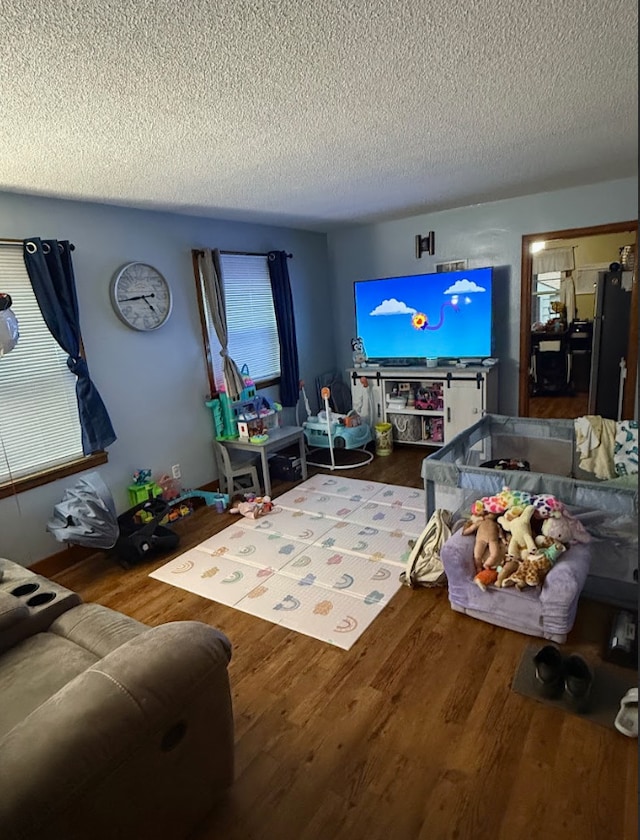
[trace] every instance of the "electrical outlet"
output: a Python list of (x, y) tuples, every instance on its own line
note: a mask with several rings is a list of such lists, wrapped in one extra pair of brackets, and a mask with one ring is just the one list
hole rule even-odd
[(181, 477), (181, 469), (179, 464), (176, 464), (172, 466), (172, 475), (174, 479), (180, 479)]

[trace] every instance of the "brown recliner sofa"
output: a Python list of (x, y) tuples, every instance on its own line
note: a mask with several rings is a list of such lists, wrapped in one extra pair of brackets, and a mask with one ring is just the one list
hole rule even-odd
[(233, 716), (228, 671), (232, 645), (224, 634), (200, 621), (172, 622), (152, 628), (99, 604), (84, 604), (76, 594), (11, 562), (0, 559), (0, 826), (2, 840), (54, 840), (187, 838), (233, 780)]

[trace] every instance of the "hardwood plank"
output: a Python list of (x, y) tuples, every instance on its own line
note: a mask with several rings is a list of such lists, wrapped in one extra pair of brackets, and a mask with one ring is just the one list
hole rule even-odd
[(529, 403), (529, 411), (528, 416), (534, 418), (545, 418), (574, 419), (588, 414), (588, 393), (579, 393), (572, 396), (566, 395), (552, 395), (531, 397)]
[[(613, 731), (511, 691), (511, 684), (522, 654), (533, 638), (470, 618), (450, 610), (446, 589), (412, 590), (404, 586), (348, 652), (149, 578), (148, 574), (173, 556), (156, 557), (125, 572), (109, 555), (96, 554), (54, 576), (61, 583), (78, 591), (85, 600), (97, 601), (150, 624), (197, 619), (221, 628), (234, 644), (229, 670), (234, 704), (236, 748), (236, 782), (191, 840), (450, 840), (508, 840), (525, 835), (533, 840), (562, 840), (579, 835), (595, 840), (637, 837), (637, 743)], [(392, 455), (343, 473), (350, 477), (421, 487), (420, 468), (427, 451), (422, 447), (396, 446)], [(612, 609), (583, 599), (567, 648), (598, 659), (607, 640)], [(202, 508), (176, 525), (182, 539), (176, 556), (238, 519)], [(276, 482), (274, 496), (296, 484)]]

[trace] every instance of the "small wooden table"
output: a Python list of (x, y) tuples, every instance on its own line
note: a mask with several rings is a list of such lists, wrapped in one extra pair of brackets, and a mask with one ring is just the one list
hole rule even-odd
[(302, 427), (294, 426), (285, 426), (269, 430), (267, 440), (261, 443), (253, 443), (246, 439), (229, 439), (220, 441), (227, 449), (253, 452), (260, 451), (264, 486), (264, 494), (271, 497), (271, 484), (268, 463), (268, 453), (281, 450), (292, 444), (297, 443), (299, 447), (302, 477), (303, 481), (307, 479), (307, 464), (306, 459), (304, 431)]

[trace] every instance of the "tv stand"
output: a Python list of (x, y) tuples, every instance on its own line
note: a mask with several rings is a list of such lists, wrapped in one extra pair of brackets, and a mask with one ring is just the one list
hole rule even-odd
[[(442, 366), (431, 368), (403, 364), (392, 366), (380, 365), (349, 369), (348, 374), (351, 386), (353, 407), (372, 426), (382, 422), (392, 423), (394, 442), (440, 447), (477, 421), (486, 413), (498, 414), (498, 365), (468, 364), (464, 367)], [(367, 383), (367, 388), (362, 383), (363, 377)]]

